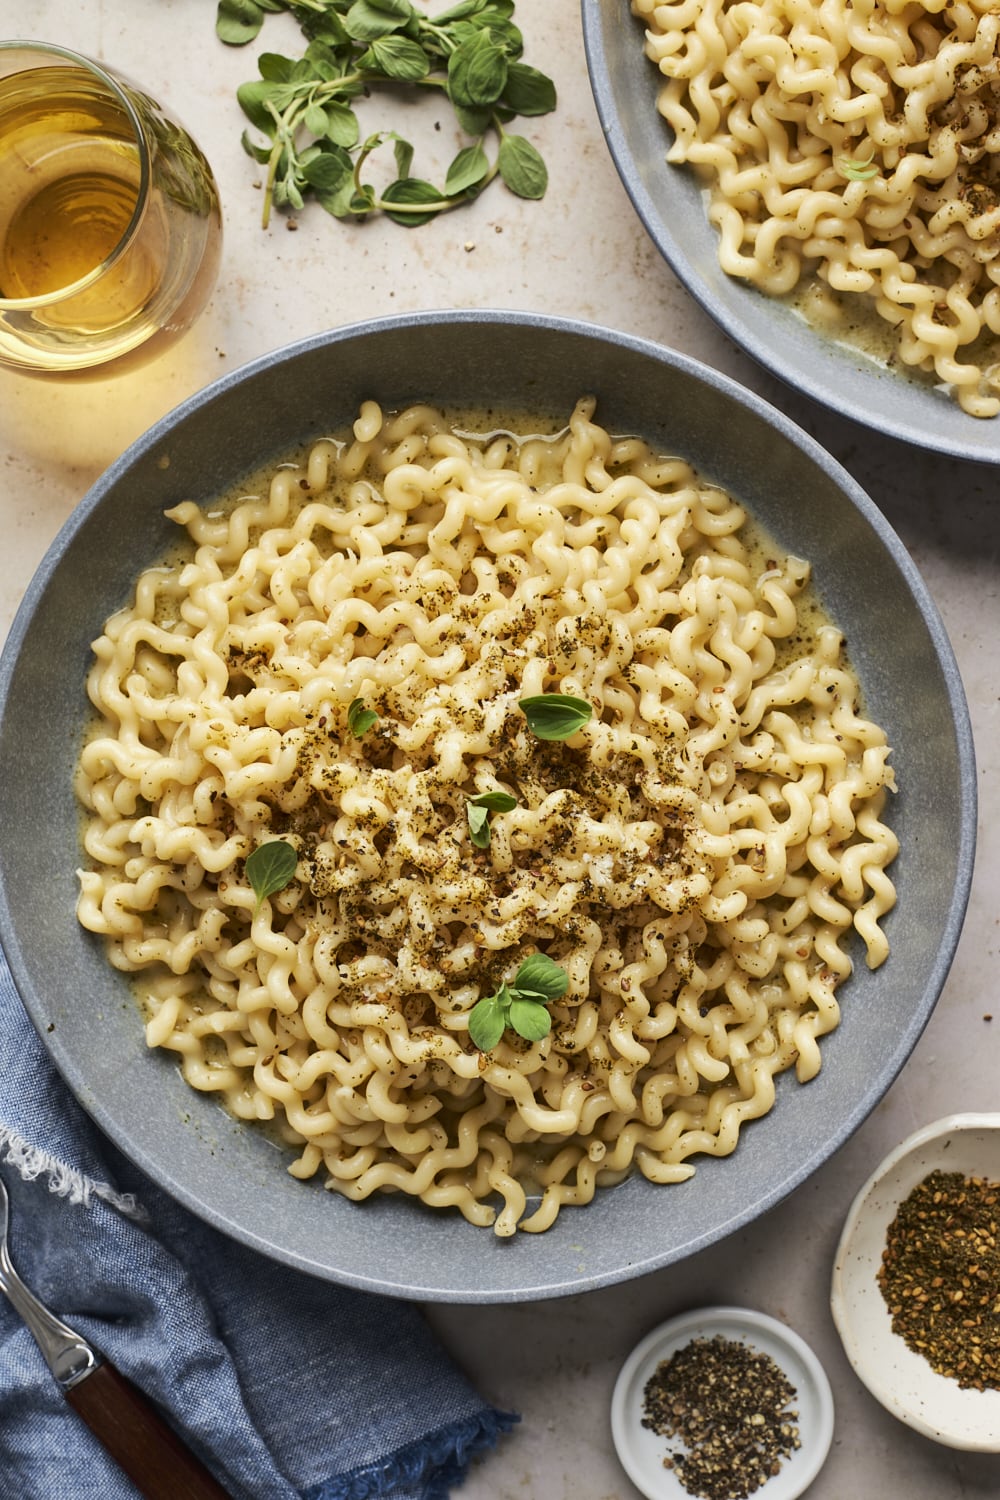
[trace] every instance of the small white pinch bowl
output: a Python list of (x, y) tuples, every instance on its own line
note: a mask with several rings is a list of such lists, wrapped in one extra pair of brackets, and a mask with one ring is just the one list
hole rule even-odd
[(681, 1444), (642, 1426), (644, 1388), (660, 1364), (694, 1339), (721, 1337), (743, 1343), (770, 1357), (786, 1376), (797, 1394), (791, 1408), (796, 1411), (801, 1446), (783, 1461), (779, 1470), (754, 1492), (763, 1500), (797, 1500), (814, 1480), (824, 1464), (833, 1436), (834, 1408), (830, 1384), (817, 1357), (801, 1337), (778, 1320), (763, 1313), (736, 1306), (714, 1306), (687, 1311), (656, 1327), (633, 1349), (620, 1370), (612, 1395), (611, 1414), (612, 1437), (620, 1462), (634, 1485), (650, 1500), (692, 1500), (674, 1470), (664, 1467), (664, 1458)]
[(890, 1313), (876, 1280), (889, 1227), (902, 1201), (931, 1171), (959, 1172), (1000, 1182), (1000, 1113), (969, 1113), (947, 1116), (919, 1129), (888, 1154), (856, 1196), (846, 1220), (834, 1262), (831, 1299), (833, 1317), (851, 1365), (868, 1389), (893, 1415), (927, 1437), (952, 1448), (983, 1452), (1000, 1452), (1000, 1390), (963, 1389), (956, 1380), (939, 1375), (892, 1330)]

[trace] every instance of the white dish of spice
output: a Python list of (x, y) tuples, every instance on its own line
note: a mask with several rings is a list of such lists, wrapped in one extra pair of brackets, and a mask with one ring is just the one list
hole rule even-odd
[(739, 1307), (711, 1307), (689, 1311), (653, 1329), (632, 1351), (618, 1375), (610, 1408), (613, 1439), (621, 1464), (637, 1488), (650, 1500), (743, 1500), (753, 1494), (764, 1500), (795, 1500), (811, 1484), (825, 1461), (833, 1433), (833, 1402), (828, 1380), (815, 1355), (799, 1336), (771, 1316)]
[(895, 1416), (928, 1437), (955, 1448), (1000, 1453), (1000, 1114), (954, 1114), (920, 1129), (889, 1154), (858, 1193), (845, 1222), (833, 1269), (831, 1307), (847, 1356), (866, 1387)]

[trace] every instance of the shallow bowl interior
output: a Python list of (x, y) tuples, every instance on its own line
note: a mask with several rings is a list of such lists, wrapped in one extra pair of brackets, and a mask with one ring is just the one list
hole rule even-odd
[[(58, 1067), (89, 1111), (114, 1140), (180, 1201), (249, 1245), (316, 1274), (377, 1291), (457, 1301), (505, 1301), (558, 1295), (616, 1282), (669, 1263), (719, 1239), (781, 1199), (832, 1153), (871, 1110), (907, 1058), (936, 1001), (958, 939), (971, 875), (975, 821), (975, 780), (966, 706), (947, 638), (918, 573), (891, 528), (846, 473), (789, 422), (722, 376), (643, 341), (557, 320), (503, 312), (412, 315), (324, 334), (247, 366), (196, 396), (156, 426), (113, 466), (77, 508), (30, 585), (0, 664), (0, 932), (23, 998)], [(144, 566), (165, 550), (170, 530), (162, 511), (183, 498), (209, 500), (270, 458), (347, 424), (368, 396), (392, 407), (420, 399), (566, 417), (582, 392), (597, 394), (599, 419), (613, 430), (639, 432), (738, 495), (786, 548), (812, 560), (820, 595), (846, 632), (870, 711), (889, 731), (900, 790), (890, 810), (903, 849), (893, 869), (900, 899), (887, 924), (893, 956), (874, 973), (861, 960), (842, 994), (843, 1024), (824, 1044), (824, 1068), (808, 1088), (782, 1077), (773, 1114), (743, 1131), (733, 1158), (704, 1160), (692, 1181), (665, 1190), (632, 1179), (583, 1210), (564, 1212), (551, 1232), (507, 1241), (394, 1195), (356, 1205), (288, 1177), (273, 1146), (185, 1085), (168, 1057), (147, 1052), (130, 990), (74, 918), (79, 827), (70, 782), (86, 712), (83, 688), (90, 643)]]
[(643, 52), (643, 25), (630, 15), (626, 0), (582, 0), (582, 21), (592, 89), (606, 139), (621, 180), (647, 232), (680, 281), (735, 342), (770, 371), (816, 401), (871, 428), (922, 447), (981, 462), (1000, 463), (1000, 419), (972, 418), (946, 393), (921, 376), (910, 378), (885, 369), (877, 360), (816, 330), (788, 304), (722, 272), (717, 253), (717, 233), (708, 221), (703, 189), (689, 168), (666, 164), (665, 157), (674, 135), (655, 108), (661, 77)]
[(858, 1193), (845, 1222), (834, 1265), (831, 1307), (845, 1350), (859, 1378), (891, 1413), (926, 1436), (953, 1448), (1000, 1453), (1000, 1389), (961, 1388), (957, 1380), (940, 1375), (892, 1329), (890, 1313), (876, 1280), (888, 1231), (901, 1203), (926, 1176), (936, 1170), (1000, 1182), (1000, 1114), (963, 1114), (946, 1117), (916, 1131), (889, 1154)]

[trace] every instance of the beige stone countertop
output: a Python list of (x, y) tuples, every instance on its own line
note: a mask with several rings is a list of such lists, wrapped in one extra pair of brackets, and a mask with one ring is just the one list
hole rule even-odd
[(617, 1370), (637, 1339), (674, 1312), (711, 1301), (742, 1304), (777, 1316), (798, 1331), (820, 1356), (833, 1386), (837, 1422), (828, 1462), (808, 1493), (811, 1500), (877, 1500), (890, 1493), (921, 1500), (1000, 1495), (1000, 1460), (940, 1448), (896, 1421), (862, 1387), (843, 1354), (829, 1311), (830, 1272), (839, 1231), (853, 1195), (886, 1151), (917, 1126), (951, 1112), (1000, 1108), (1000, 1000), (995, 972), (1000, 918), (1000, 557), (1000, 478), (996, 470), (920, 454), (828, 414), (774, 381), (721, 334), (664, 265), (631, 207), (602, 138), (588, 83), (577, 0), (518, 0), (516, 18), (525, 36), (525, 59), (556, 78), (558, 111), (526, 128), (546, 156), (551, 182), (543, 203), (524, 203), (497, 184), (474, 204), (411, 232), (385, 222), (346, 226), (309, 206), (292, 233), (280, 215), (260, 229), (261, 169), (242, 152), (235, 87), (254, 74), (256, 51), (291, 49), (299, 35), (289, 17), (269, 17), (260, 47), (227, 50), (215, 38), (211, 0), (0, 0), (0, 36), (35, 36), (80, 50), (128, 73), (188, 125), (210, 158), (220, 185), (226, 224), (222, 274), (206, 314), (180, 345), (136, 376), (65, 387), (0, 372), (0, 633), (5, 633), (32, 573), (65, 518), (108, 462), (156, 418), (214, 378), (278, 346), (329, 327), (389, 312), (456, 306), (528, 309), (570, 315), (656, 339), (734, 376), (797, 420), (850, 470), (900, 532), (942, 611), (970, 701), (979, 764), (980, 834), (971, 906), (952, 972), (926, 1032), (890, 1093), (854, 1137), (790, 1198), (748, 1228), (672, 1269), (576, 1298), (517, 1306), (435, 1306), (428, 1311), (442, 1338), (487, 1396), (524, 1418), (516, 1431), (476, 1467), (461, 1492), (469, 1500), (638, 1500), (612, 1449), (608, 1407)]

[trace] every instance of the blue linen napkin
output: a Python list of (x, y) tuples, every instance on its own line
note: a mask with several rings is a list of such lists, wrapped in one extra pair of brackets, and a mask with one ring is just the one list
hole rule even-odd
[[(518, 1419), (483, 1402), (436, 1342), (416, 1306), (319, 1281), (273, 1263), (222, 1236), (165, 1196), (95, 1128), (58, 1077), (26, 1015), (0, 952), (0, 1167), (11, 1201), (11, 1250), (13, 1262), (31, 1289), (148, 1395), (236, 1500), (443, 1500), (464, 1477), (470, 1461)], [(63, 1399), (32, 1337), (0, 1294), (0, 1496), (26, 1500), (137, 1500), (138, 1492)]]

